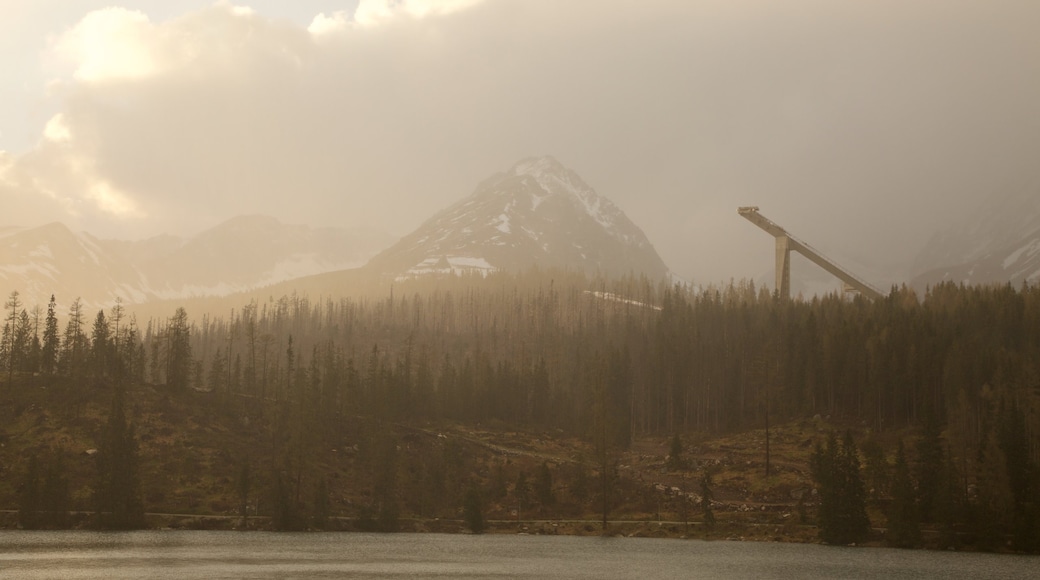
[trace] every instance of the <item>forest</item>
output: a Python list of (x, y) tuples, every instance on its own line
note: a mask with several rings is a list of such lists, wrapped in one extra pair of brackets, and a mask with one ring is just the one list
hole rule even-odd
[[(818, 417), (864, 436), (888, 433), (914, 440), (909, 468), (902, 448), (881, 448), (862, 440), (863, 477), (909, 483), (909, 492), (888, 488), (881, 492), (891, 504), (910, 492), (912, 519), (950, 529), (985, 526), (991, 538), (1011, 537), (1017, 549), (1036, 550), (1040, 480), (1040, 288), (936, 286), (920, 296), (907, 287), (895, 287), (880, 301), (834, 294), (785, 302), (745, 281), (710, 287), (663, 283), (633, 276), (610, 280), (572, 272), (531, 270), (523, 273), (388, 282), (383, 295), (313, 299), (297, 294), (241, 304), (224, 314), (202, 313), (194, 317), (179, 307), (168, 318), (140, 320), (122, 305), (90, 313), (77, 299), (61, 313), (54, 298), (46, 307), (22, 304), (16, 291), (6, 300), (0, 356), (6, 387), (50, 380), (73, 386), (66, 389), (73, 409), (102, 388), (132, 399), (132, 385), (161, 385), (171, 393), (203, 393), (229, 414), (256, 417), (282, 470), (262, 479), (272, 495), (295, 495), (295, 504), (321, 505), (321, 500), (301, 500), (301, 488), (322, 450), (358, 436), (385, 450), (392, 444), (358, 432), (358, 425), (389, 424), (407, 425), (454, 424), (547, 429), (588, 442), (605, 459), (592, 473), (606, 473), (606, 455), (647, 436), (713, 436)], [(373, 468), (374, 488), (391, 489), (392, 474)], [(308, 482), (316, 490), (328, 482)]]

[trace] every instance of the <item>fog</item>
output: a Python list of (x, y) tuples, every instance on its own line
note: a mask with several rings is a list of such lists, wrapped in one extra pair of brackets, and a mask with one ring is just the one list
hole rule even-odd
[[(471, 193), (481, 180), (529, 155), (551, 154), (625, 211), (647, 234), (668, 266), (687, 279), (705, 282), (760, 275), (772, 268), (772, 239), (736, 214), (739, 205), (760, 205), (762, 212), (827, 254), (899, 274), (933, 232), (968, 214), (991, 197), (1036, 186), (1040, 145), (1040, 4), (1033, 1), (833, 1), (554, 0), (365, 0), (295, 20), (267, 9), (220, 2), (173, 12), (67, 0), (56, 14), (78, 13), (69, 26), (23, 6), (20, 16), (49, 31), (41, 51), (3, 56), (13, 70), (47, 79), (33, 111), (7, 110), (0, 123), (48, 111), (27, 145), (0, 124), (0, 225), (34, 225), (57, 220), (104, 237), (139, 238), (163, 232), (189, 235), (241, 213), (267, 213), (291, 223), (377, 227), (403, 236), (438, 210)], [(1, 83), (24, 86), (26, 79), (8, 78)]]

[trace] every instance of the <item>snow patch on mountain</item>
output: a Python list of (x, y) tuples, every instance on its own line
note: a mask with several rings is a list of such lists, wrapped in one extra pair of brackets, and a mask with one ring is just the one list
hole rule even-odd
[[(665, 277), (667, 269), (643, 232), (613, 203), (599, 195), (576, 174), (550, 156), (522, 160), (507, 171), (492, 176), (479, 185), (472, 194), (435, 215), (414, 232), (372, 260), (368, 267), (393, 277), (469, 271), (516, 270), (532, 266), (561, 267), (617, 275), (642, 272), (654, 278)], [(466, 259), (480, 260), (469, 264)]]
[(1021, 189), (1012, 194), (989, 200), (966, 219), (935, 235), (915, 261), (912, 285), (920, 290), (944, 281), (967, 284), (1010, 284), (1017, 287), (1023, 283), (1040, 283), (1040, 185)]

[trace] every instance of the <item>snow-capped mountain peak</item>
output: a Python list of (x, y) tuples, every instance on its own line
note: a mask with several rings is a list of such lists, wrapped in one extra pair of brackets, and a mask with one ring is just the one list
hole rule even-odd
[(418, 229), (372, 261), (369, 266), (394, 276), (410, 276), (437, 273), (485, 272), (496, 269), (515, 270), (534, 265), (600, 271), (614, 275), (641, 271), (653, 277), (664, 276), (667, 270), (645, 235), (616, 205), (597, 193), (576, 174), (549, 156), (526, 158), (508, 170), (494, 175), (480, 184), (471, 195), (437, 214)]

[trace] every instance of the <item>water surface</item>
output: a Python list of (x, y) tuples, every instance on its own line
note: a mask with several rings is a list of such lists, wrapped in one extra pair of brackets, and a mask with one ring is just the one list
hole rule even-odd
[(235, 579), (348, 578), (555, 578), (600, 579), (639, 578), (745, 579), (749, 578), (868, 579), (890, 580), (940, 578), (972, 580), (1022, 578), (1040, 578), (1040, 557), (864, 548), (842, 548), (798, 544), (556, 536), (318, 533), (288, 533), (189, 531), (143, 531), (122, 533), (79, 531), (40, 532), (0, 531), (0, 577), (35, 579), (175, 579), (186, 578)]

